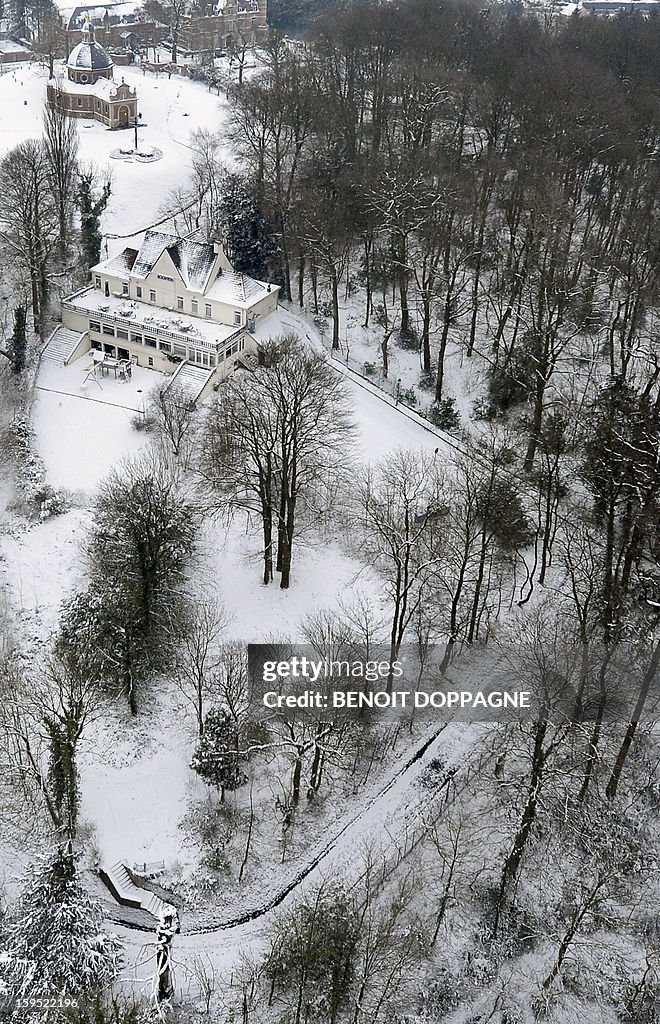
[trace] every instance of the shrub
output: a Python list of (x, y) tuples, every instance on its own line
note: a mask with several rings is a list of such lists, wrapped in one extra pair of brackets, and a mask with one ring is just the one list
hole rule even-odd
[(418, 351), (420, 348), (420, 339), (418, 333), (411, 327), (400, 329), (398, 333), (398, 343), (401, 348), (408, 351)]
[(454, 431), (460, 429), (460, 418), (454, 398), (449, 397), (433, 403), (428, 408), (427, 414), (430, 422), (440, 429), (447, 431)]
[(155, 417), (152, 413), (148, 412), (143, 413), (139, 412), (132, 418), (131, 423), (132, 427), (139, 432), (152, 433), (156, 427), (156, 421)]
[(39, 519), (44, 520), (54, 516), (65, 514), (71, 508), (71, 504), (68, 494), (64, 491), (55, 489), (51, 486), (46, 484), (35, 492), (34, 499), (39, 507)]
[(417, 396), (414, 388), (410, 387), (411, 388), (401, 388), (398, 393), (399, 400), (409, 406), (413, 407), (417, 405)]

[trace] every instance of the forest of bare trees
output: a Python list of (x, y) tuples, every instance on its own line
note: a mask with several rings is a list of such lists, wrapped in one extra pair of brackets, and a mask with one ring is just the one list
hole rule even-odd
[[(79, 981), (101, 921), (74, 872), (75, 856), (91, 852), (81, 815), (81, 771), (97, 719), (144, 739), (162, 704), (180, 720), (188, 788), (179, 823), (196, 869), (171, 868), (164, 882), (186, 903), (183, 926), (218, 927), (221, 941), (272, 901), (218, 987), (200, 966), (196, 982), (208, 1003), (167, 1007), (172, 1019), (271, 1024), (656, 1024), (660, 1018), (658, 717), (660, 506), (659, 191), (660, 20), (640, 17), (542, 19), (502, 6), (426, 0), (363, 2), (338, 7), (296, 44), (273, 31), (254, 71), (229, 90), (229, 133), (239, 161), (229, 174), (219, 163), (220, 141), (212, 132), (195, 135), (190, 179), (179, 181), (164, 205), (185, 227), (223, 236), (236, 269), (279, 283), (288, 308), (326, 317), (336, 355), (350, 298), (387, 378), (397, 349), (419, 354), (419, 380), (438, 406), (452, 400), (454, 356), (474, 372), (475, 399), (452, 438), (438, 433), (426, 451), (404, 445), (366, 462), (346, 380), (316, 341), (280, 334), (261, 344), (259, 365), (232, 375), (198, 411), (175, 389), (156, 389), (139, 422), (151, 429), (149, 452), (118, 465), (94, 495), (77, 580), (40, 655), (31, 661), (14, 648), (9, 613), (0, 621), (2, 824), (13, 844), (47, 836), (58, 853), (28, 877), (13, 915), (0, 921), (0, 979), (10, 992), (39, 990), (24, 974), (36, 955), (24, 925), (31, 889), (79, 912), (82, 958), (71, 952), (71, 979), (89, 1001), (57, 1021), (140, 1024), (166, 1009), (115, 1004), (99, 994), (119, 969), (115, 943), (103, 935), (91, 982)], [(305, 717), (252, 713), (244, 636), (235, 639), (232, 599), (248, 578), (278, 625), (274, 645), (306, 644), (321, 659), (393, 660), (412, 650), (420, 687), (462, 685), (481, 678), (523, 681), (541, 697), (534, 716), (480, 722), (341, 716), (323, 708)], [(99, 220), (111, 188), (78, 164), (75, 140), (55, 109), (46, 118), (44, 139), (21, 144), (0, 163), (0, 246), (11, 255), (20, 295), (8, 357), (14, 377), (25, 358), (25, 313), (42, 337), (60, 278), (80, 273), (71, 231), (79, 213), (86, 263), (99, 257)], [(352, 565), (346, 592), (300, 616), (294, 602), (307, 584), (301, 569), (326, 545)], [(249, 537), (234, 562), (212, 558), (237, 533)], [(392, 671), (378, 682), (385, 694), (395, 689)], [(325, 874), (316, 841), (328, 846)]]

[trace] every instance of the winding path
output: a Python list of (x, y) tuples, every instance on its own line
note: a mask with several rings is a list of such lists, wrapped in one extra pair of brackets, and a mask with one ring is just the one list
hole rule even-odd
[[(201, 961), (218, 978), (230, 978), (244, 950), (259, 953), (265, 946), (267, 929), (274, 911), (296, 892), (333, 872), (345, 878), (350, 886), (358, 886), (364, 870), (363, 855), (368, 850), (381, 854), (384, 850), (393, 851), (425, 813), (434, 810), (437, 815), (450, 797), (454, 778), (466, 752), (472, 744), (474, 735), (469, 728), (453, 724), (449, 735), (446, 723), (432, 725), (425, 737), (394, 771), (384, 785), (327, 840), (314, 850), (293, 877), (266, 895), (260, 904), (243, 913), (231, 915), (206, 927), (183, 931), (177, 937), (174, 952), (179, 971), (178, 986), (191, 994), (196, 987), (195, 978)], [(128, 960), (137, 959), (144, 965), (140, 973), (148, 975), (145, 960), (151, 945), (147, 928), (126, 926), (118, 929), (126, 948)], [(416, 784), (434, 758), (441, 758), (444, 767), (442, 784), (428, 788)]]

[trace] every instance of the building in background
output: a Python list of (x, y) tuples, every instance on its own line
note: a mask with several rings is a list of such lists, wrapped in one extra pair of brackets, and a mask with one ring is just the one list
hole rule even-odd
[(137, 92), (124, 82), (116, 83), (113, 79), (114, 63), (103, 47), (96, 42), (92, 23), (88, 20), (85, 25), (82, 41), (75, 46), (69, 55), (65, 68), (59, 69), (61, 73), (49, 80), (47, 87), (47, 102), (52, 106), (60, 106), (70, 117), (95, 119), (111, 128), (122, 128), (135, 124), (137, 116)]

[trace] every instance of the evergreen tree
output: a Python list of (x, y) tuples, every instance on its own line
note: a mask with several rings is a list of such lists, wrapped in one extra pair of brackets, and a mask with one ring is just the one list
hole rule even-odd
[(269, 279), (272, 275), (272, 268), (279, 265), (280, 251), (273, 223), (261, 203), (255, 189), (249, 181), (238, 174), (227, 174), (218, 211), (220, 225), (227, 252), (237, 272), (246, 274), (259, 280)]
[[(5, 994), (7, 1004), (11, 1006), (12, 1000), (33, 997), (91, 995), (99, 991), (116, 976), (120, 963), (120, 947), (117, 939), (102, 930), (103, 908), (89, 897), (78, 877), (73, 856), (61, 850), (35, 867), (25, 879), (22, 894), (15, 908), (3, 925), (0, 937), (0, 988)], [(19, 1020), (16, 1010), (10, 1020)]]
[(100, 218), (106, 207), (111, 194), (111, 185), (109, 181), (102, 183), (100, 195), (95, 194), (96, 180), (94, 170), (84, 170), (79, 173), (77, 203), (81, 220), (81, 254), (84, 267), (86, 271), (99, 262), (101, 253), (102, 235), (100, 229)]
[(28, 5), (26, 0), (11, 0), (7, 8), (7, 14), (9, 18), (10, 35), (23, 39), (28, 36), (27, 20), (27, 11)]
[(296, 31), (307, 27), (315, 20), (327, 14), (331, 13), (333, 9), (340, 6), (340, 0), (269, 0), (269, 20), (271, 25), (282, 31)]
[(194, 542), (197, 513), (164, 463), (146, 458), (126, 463), (122, 469), (113, 471), (100, 487), (95, 508), (97, 531), (88, 548), (93, 585), (66, 605), (56, 644), (57, 656), (78, 675), (102, 682), (127, 696), (133, 714), (138, 710), (138, 689), (151, 671), (164, 667), (166, 656), (165, 635), (181, 614), (181, 579)]
[(234, 791), (248, 780), (242, 768), (246, 756), (240, 752), (239, 731), (235, 720), (226, 708), (219, 707), (210, 709), (204, 721), (204, 730), (192, 759), (191, 766), (205, 781), (219, 788), (223, 802), (226, 791)]
[(26, 350), (27, 346), (26, 331), (26, 308), (24, 304), (19, 304), (14, 310), (14, 319), (12, 336), (10, 340), (9, 355), (14, 373), (19, 374), (25, 368), (26, 362)]

